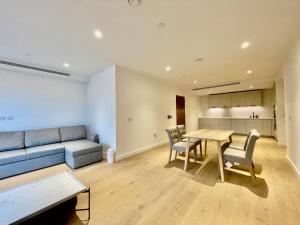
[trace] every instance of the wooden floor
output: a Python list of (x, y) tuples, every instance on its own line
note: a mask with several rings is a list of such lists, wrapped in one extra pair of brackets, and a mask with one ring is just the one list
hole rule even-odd
[[(183, 224), (188, 225), (203, 224), (220, 225), (229, 224), (256, 225), (261, 224), (300, 225), (300, 182), (290, 167), (285, 157), (285, 149), (277, 146), (275, 140), (267, 138), (261, 138), (258, 142), (254, 154), (254, 160), (256, 168), (257, 179), (253, 184), (248, 173), (244, 172), (225, 171), (225, 183), (220, 183), (217, 177), (216, 143), (208, 143), (208, 155), (204, 160), (200, 160), (195, 164), (191, 164), (192, 168), (186, 172), (183, 169), (183, 156), (168, 165), (168, 146), (163, 146), (120, 161), (112, 166), (105, 163), (99, 163), (74, 171), (75, 176), (79, 178), (82, 182), (91, 187), (91, 219), (89, 225), (123, 225), (143, 224), (152, 225), (156, 224), (167, 225)], [(68, 169), (65, 165), (59, 165), (0, 181), (0, 190)], [(67, 224), (87, 224), (84, 220), (87, 215), (84, 211), (72, 217)], [(87, 203), (86, 195), (82, 194), (79, 199), (79, 207), (84, 207)], [(244, 137), (234, 136), (233, 140), (240, 143), (244, 142)]]

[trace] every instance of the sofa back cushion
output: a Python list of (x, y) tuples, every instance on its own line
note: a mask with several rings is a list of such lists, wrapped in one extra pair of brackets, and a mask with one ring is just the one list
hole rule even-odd
[(25, 146), (27, 147), (31, 147), (43, 145), (56, 143), (60, 142), (60, 138), (59, 129), (57, 128), (46, 128), (48, 129), (31, 130), (25, 131)]
[(63, 142), (66, 141), (71, 141), (75, 140), (86, 139), (86, 127), (84, 125), (80, 125), (78, 126), (74, 126), (64, 127), (60, 128), (61, 141)]
[(2, 151), (15, 150), (24, 148), (24, 132), (22, 131), (17, 131), (13, 132), (0, 132), (0, 152)]

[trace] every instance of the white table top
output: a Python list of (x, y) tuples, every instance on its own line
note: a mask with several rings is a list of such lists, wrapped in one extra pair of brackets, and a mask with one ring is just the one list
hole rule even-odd
[(23, 185), (1, 192), (0, 193), (0, 224), (3, 225), (21, 222), (53, 207), (76, 196), (88, 188), (84, 185), (68, 172), (63, 172), (34, 182)]
[(199, 130), (198, 130), (191, 132), (185, 134), (184, 137), (193, 138), (197, 138), (206, 140), (219, 141), (224, 141), (228, 140), (228, 137), (233, 134), (234, 131), (233, 130), (229, 130), (211, 129), (201, 129)]

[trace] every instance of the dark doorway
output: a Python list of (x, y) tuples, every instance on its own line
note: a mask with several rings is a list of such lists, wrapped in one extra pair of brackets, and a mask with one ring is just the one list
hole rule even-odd
[(184, 96), (180, 96), (176, 95), (176, 119), (177, 125), (185, 125), (185, 98)]

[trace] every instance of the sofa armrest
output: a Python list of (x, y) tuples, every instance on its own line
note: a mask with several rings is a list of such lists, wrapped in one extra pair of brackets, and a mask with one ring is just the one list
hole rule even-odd
[(96, 143), (100, 143), (99, 136), (96, 134), (89, 131), (87, 131), (87, 139)]

